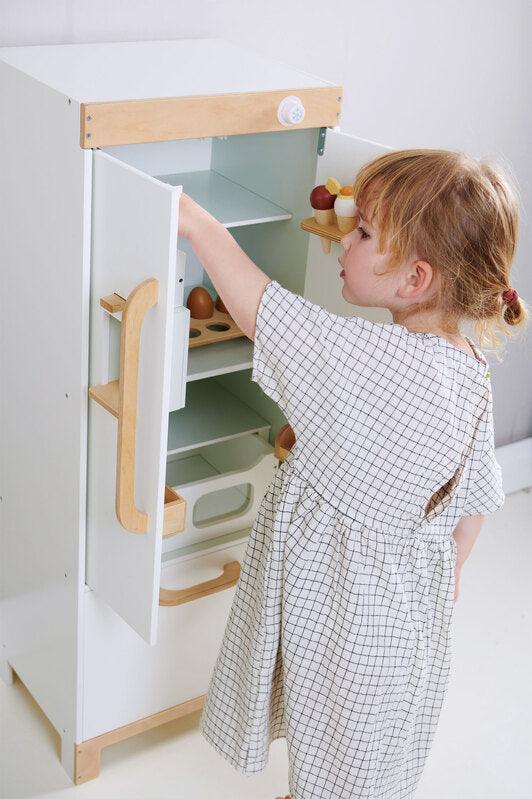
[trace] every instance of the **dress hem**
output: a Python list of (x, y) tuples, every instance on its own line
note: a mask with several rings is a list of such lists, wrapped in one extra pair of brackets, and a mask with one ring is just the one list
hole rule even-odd
[(264, 770), (268, 763), (268, 758), (257, 761), (248, 761), (244, 764), (240, 761), (232, 756), (225, 750), (203, 729), (201, 729), (200, 733), (203, 737), (212, 747), (217, 753), (233, 766), (233, 768), (243, 774), (251, 774), (260, 772)]

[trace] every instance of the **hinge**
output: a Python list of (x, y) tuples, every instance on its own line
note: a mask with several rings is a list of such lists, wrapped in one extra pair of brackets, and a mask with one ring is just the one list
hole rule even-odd
[(318, 141), (317, 152), (320, 156), (324, 154), (326, 136), (326, 132), (327, 128), (322, 126), (319, 130)]

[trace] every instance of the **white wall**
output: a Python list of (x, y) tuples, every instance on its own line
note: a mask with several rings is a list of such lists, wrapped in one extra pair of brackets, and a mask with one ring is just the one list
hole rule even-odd
[[(313, 0), (270, 0), (266, 3), (247, 0), (160, 0), (156, 3), (145, 0), (94, 0), (89, 4), (73, 0), (0, 0), (0, 46), (54, 43), (212, 37), (219, 36), (329, 80), (344, 84), (342, 130), (397, 147), (444, 147), (464, 149), (474, 155), (501, 158), (519, 184), (523, 209), (521, 239), (511, 282), (532, 305), (532, 280), (529, 267), (532, 236), (529, 218), (532, 205), (532, 152), (528, 144), (532, 115), (528, 95), (532, 56), (527, 48), (532, 12), (529, 0), (402, 0), (337, 0), (333, 3)], [(509, 343), (502, 365), (492, 361), (496, 443), (502, 445), (532, 435), (532, 333)]]

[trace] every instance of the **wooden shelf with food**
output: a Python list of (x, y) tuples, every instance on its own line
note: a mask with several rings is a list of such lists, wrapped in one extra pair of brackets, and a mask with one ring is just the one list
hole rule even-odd
[(340, 243), (343, 236), (352, 231), (356, 225), (356, 207), (353, 195), (353, 187), (349, 185), (344, 186), (335, 178), (329, 178), (325, 184), (316, 186), (310, 194), (310, 203), (313, 209), (313, 217), (302, 219), (300, 226), (303, 230), (320, 236), (323, 251), (329, 254), (331, 247), (331, 240)]

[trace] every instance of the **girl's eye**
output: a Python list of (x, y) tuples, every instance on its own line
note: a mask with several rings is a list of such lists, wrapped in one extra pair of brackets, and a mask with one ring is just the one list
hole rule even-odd
[(369, 234), (360, 226), (356, 229), (360, 232), (362, 241), (363, 240), (369, 238)]

